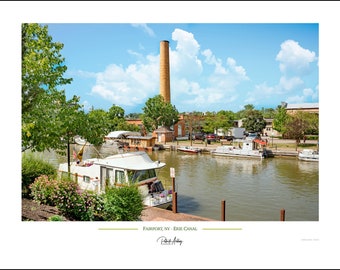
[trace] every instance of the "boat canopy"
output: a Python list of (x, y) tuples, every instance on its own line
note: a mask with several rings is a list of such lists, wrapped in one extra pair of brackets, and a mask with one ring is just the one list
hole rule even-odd
[(110, 139), (115, 139), (126, 138), (128, 136), (137, 136), (141, 135), (140, 132), (126, 131), (114, 131), (110, 132), (107, 136), (106, 134), (105, 138)]
[(146, 152), (142, 151), (138, 151), (136, 152), (132, 152), (120, 154), (116, 154), (111, 156), (109, 156), (103, 159), (99, 159), (94, 162), (94, 164), (102, 165), (119, 168), (130, 170), (141, 170), (156, 169), (160, 169), (166, 165), (165, 163), (158, 161), (153, 161)]

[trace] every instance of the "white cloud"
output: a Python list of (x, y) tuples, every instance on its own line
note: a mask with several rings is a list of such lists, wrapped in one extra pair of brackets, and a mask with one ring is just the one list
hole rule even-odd
[(87, 78), (96, 78), (96, 74), (95, 72), (91, 72), (79, 70), (75, 72), (69, 72), (69, 74), (73, 75), (73, 74), (80, 77)]
[(158, 64), (155, 58), (149, 57), (147, 64), (131, 64), (125, 69), (122, 67), (113, 64), (107, 67), (105, 71), (97, 74), (96, 84), (92, 89), (92, 93), (98, 95), (107, 100), (115, 104), (130, 106), (137, 104), (141, 104), (145, 102), (145, 98), (149, 96), (154, 96), (156, 93), (158, 85)]
[(286, 74), (294, 74), (302, 76), (308, 74), (310, 71), (310, 64), (317, 60), (315, 53), (301, 47), (298, 42), (291, 40), (287, 40), (281, 44), (281, 48), (280, 52), (276, 55), (276, 60), (280, 62), (280, 71)]
[[(278, 100), (281, 99), (289, 103), (299, 103), (308, 102), (309, 99), (317, 100), (318, 96), (318, 90), (314, 91), (310, 88), (306, 87), (302, 77), (308, 75), (311, 70), (311, 63), (318, 60), (315, 53), (301, 47), (298, 42), (291, 40), (287, 40), (281, 44), (281, 49), (275, 59), (280, 62), (279, 67), (282, 74), (277, 84), (273, 86), (268, 86), (267, 83), (262, 83), (255, 86), (255, 89), (248, 92), (246, 102), (255, 105), (262, 103), (263, 104), (270, 104), (273, 98)], [(286, 96), (290, 93), (293, 96)]]
[(303, 95), (306, 99), (311, 98), (313, 100), (317, 100), (318, 98), (318, 92), (317, 88), (314, 92), (314, 90), (310, 88), (306, 88), (304, 89), (303, 90)]
[(255, 86), (255, 88), (250, 91), (248, 91), (246, 95), (246, 99), (244, 100), (245, 104), (252, 104), (255, 106), (261, 103), (262, 102), (266, 102), (271, 101), (269, 100), (273, 98), (273, 95), (277, 95), (278, 93), (277, 87), (269, 86), (268, 86), (266, 82), (264, 82), (260, 84)]
[(146, 26), (148, 25), (143, 23), (141, 24), (130, 24), (134, 27), (135, 27), (139, 28), (138, 27), (142, 28), (144, 32), (145, 32), (150, 36), (152, 37), (156, 35), (154, 34), (153, 30), (150, 27)]
[(288, 104), (291, 103), (293, 104), (298, 103), (304, 103), (305, 101), (305, 100), (304, 96), (295, 95), (295, 96), (288, 97), (286, 101)]
[(172, 39), (177, 42), (176, 50), (170, 52), (170, 57), (171, 71), (174, 76), (180, 76), (184, 77), (188, 79), (195, 78), (201, 74), (203, 68), (201, 60), (198, 57), (200, 46), (194, 38), (193, 34), (180, 29), (175, 29), (172, 34)]
[(294, 77), (288, 78), (284, 76), (283, 75), (280, 79), (278, 89), (283, 90), (284, 92), (293, 90), (303, 85), (303, 81), (298, 77)]

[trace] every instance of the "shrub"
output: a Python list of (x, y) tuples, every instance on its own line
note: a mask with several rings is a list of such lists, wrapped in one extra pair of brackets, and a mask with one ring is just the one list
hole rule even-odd
[[(58, 184), (57, 188), (55, 192), (55, 196), (54, 200), (57, 207), (62, 213), (64, 215), (71, 219), (78, 220), (83, 220), (84, 211), (85, 207), (83, 197), (82, 199), (81, 194), (79, 191), (78, 184), (70, 180), (65, 179), (61, 179)], [(85, 215), (86, 217), (86, 212)]]
[(48, 162), (47, 162), (41, 158), (34, 156), (33, 153), (23, 153), (22, 158), (22, 196), (25, 197), (29, 197), (29, 185), (33, 183), (36, 178), (42, 175), (45, 175), (49, 177), (56, 177), (57, 175), (57, 171), (53, 165)]
[(102, 206), (103, 204), (101, 196), (91, 191), (84, 191), (80, 190), (78, 184), (70, 180), (63, 179), (59, 181), (59, 184), (55, 194), (55, 200), (56, 206), (61, 212), (64, 215), (70, 219), (81, 221), (85, 221), (102, 220), (101, 213), (103, 208)]
[(34, 200), (42, 204), (53, 206), (56, 206), (56, 192), (58, 189), (59, 180), (49, 179), (47, 175), (42, 175), (38, 177), (35, 180), (29, 187), (31, 191), (30, 195), (33, 199)]
[(140, 193), (137, 186), (126, 186), (118, 188), (113, 187), (107, 188), (106, 193), (102, 194), (98, 194), (91, 191), (81, 191), (77, 183), (66, 178), (58, 180), (53, 179), (49, 179), (46, 175), (42, 175), (35, 180), (30, 186), (32, 196), (34, 200), (40, 203), (57, 207), (61, 214), (71, 220), (86, 221), (104, 220), (111, 221), (134, 221), (138, 220), (144, 207), (142, 195)]
[(101, 214), (103, 202), (101, 196), (89, 191), (82, 192), (77, 184), (69, 179), (65, 178), (59, 180), (51, 179), (44, 175), (39, 177), (30, 185), (31, 195), (35, 201), (39, 202), (39, 203), (57, 207), (62, 214), (70, 219), (82, 221), (102, 220)]
[(107, 221), (134, 221), (138, 220), (140, 216), (143, 209), (143, 199), (136, 185), (130, 186), (125, 186), (117, 188), (113, 187), (107, 188), (105, 194), (103, 194), (104, 199), (103, 212), (103, 219)]
[(50, 216), (47, 220), (48, 221), (65, 221), (65, 218), (62, 216), (56, 215), (52, 215), (54, 216)]

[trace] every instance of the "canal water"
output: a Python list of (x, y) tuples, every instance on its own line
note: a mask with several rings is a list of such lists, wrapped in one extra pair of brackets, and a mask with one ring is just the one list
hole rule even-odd
[[(221, 203), (225, 200), (225, 217), (227, 221), (280, 221), (281, 208), (285, 210), (285, 221), (319, 221), (319, 163), (300, 161), (295, 157), (281, 157), (269, 158), (261, 160), (255, 159), (222, 157), (204, 153), (195, 154), (165, 150), (149, 152), (150, 157), (154, 160), (159, 160), (168, 164), (159, 171), (158, 176), (166, 187), (172, 187), (172, 179), (170, 175), (170, 168), (175, 168), (175, 188), (177, 195), (178, 212), (191, 214), (219, 220), (221, 219)], [(117, 149), (111, 146), (103, 146), (99, 147), (87, 146), (82, 158), (97, 157), (103, 157), (117, 153)], [(67, 158), (52, 152), (45, 152), (43, 156), (57, 167), (60, 162), (67, 162)], [(79, 151), (81, 146), (72, 144), (71, 150)]]

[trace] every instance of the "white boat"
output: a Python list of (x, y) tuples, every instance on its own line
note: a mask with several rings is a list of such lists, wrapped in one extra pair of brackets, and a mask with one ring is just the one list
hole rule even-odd
[(257, 158), (262, 159), (267, 157), (267, 155), (266, 150), (264, 146), (266, 144), (262, 144), (260, 140), (251, 140), (247, 139), (245, 140), (235, 140), (233, 141), (233, 145), (229, 146), (226, 145), (218, 146), (215, 150), (211, 151), (212, 156), (213, 155), (220, 156), (239, 157), (252, 158)]
[(197, 147), (187, 146), (181, 146), (183, 147), (178, 147), (177, 150), (179, 151), (193, 153), (198, 153), (202, 152), (202, 149)]
[(319, 152), (315, 150), (311, 149), (304, 149), (298, 153), (298, 159), (300, 160), (307, 161), (311, 161), (318, 162), (319, 160)]
[(74, 139), (75, 143), (77, 143), (79, 145), (85, 145), (87, 142), (87, 140), (82, 138), (83, 137), (77, 136), (75, 136)]
[[(137, 184), (140, 191), (143, 196), (143, 201), (146, 206), (154, 206), (162, 208), (168, 208), (172, 203), (172, 189), (165, 190), (162, 183), (157, 176), (157, 169), (163, 168), (166, 164), (159, 161), (153, 161), (145, 151), (138, 151), (112, 155), (102, 159), (94, 158), (83, 160), (79, 163), (75, 162), (70, 162), (70, 172), (72, 179), (77, 178), (77, 182), (81, 189), (94, 191), (100, 193), (104, 193), (107, 186), (113, 187), (117, 187), (133, 183)], [(63, 163), (59, 165), (59, 176), (63, 177), (68, 175), (68, 163)]]

